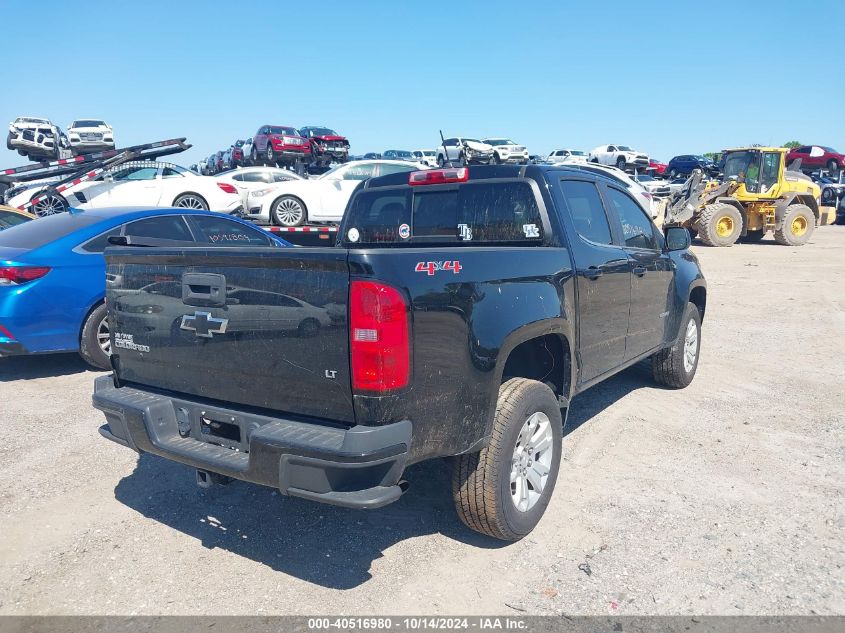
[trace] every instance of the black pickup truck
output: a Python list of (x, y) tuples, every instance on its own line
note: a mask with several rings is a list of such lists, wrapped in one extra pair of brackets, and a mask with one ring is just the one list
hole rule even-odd
[(236, 479), (276, 487), (284, 494), (347, 507), (376, 508), (397, 500), (408, 486), (401, 476), (409, 465), (436, 457), (447, 457), (453, 469), (452, 490), (458, 514), (470, 529), (512, 541), (529, 533), (543, 515), (554, 487), (561, 457), (562, 431), (572, 397), (636, 362), (650, 357), (656, 382), (678, 389), (689, 384), (696, 372), (707, 287), (685, 230), (676, 226), (661, 234), (641, 206), (614, 180), (581, 170), (532, 165), (450, 168), (388, 175), (362, 182), (349, 202), (335, 248), (119, 247), (106, 249), (113, 374), (96, 380), (93, 402), (107, 417), (100, 434), (116, 443), (193, 466), (201, 486)]

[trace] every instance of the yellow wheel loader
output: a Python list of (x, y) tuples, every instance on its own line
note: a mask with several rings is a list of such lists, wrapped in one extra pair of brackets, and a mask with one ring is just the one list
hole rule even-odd
[(724, 164), (722, 181), (707, 180), (701, 171), (695, 170), (682, 189), (670, 199), (666, 209), (665, 224), (686, 227), (704, 243), (710, 246), (732, 246), (740, 237), (747, 241), (758, 241), (771, 230), (777, 243), (795, 246), (806, 244), (820, 218), (819, 200), (821, 192), (819, 186), (796, 168), (788, 170), (785, 164), (788, 148), (751, 147), (726, 150), (723, 155)]

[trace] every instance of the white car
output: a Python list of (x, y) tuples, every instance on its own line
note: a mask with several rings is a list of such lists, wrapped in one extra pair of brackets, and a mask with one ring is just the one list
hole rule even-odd
[(52, 158), (67, 158), (71, 157), (70, 145), (66, 136), (57, 126), (47, 119), (35, 117), (17, 117), (9, 126), (6, 145), (8, 150), (16, 150), (21, 156), (28, 156), (35, 159)]
[(551, 151), (546, 161), (551, 164), (570, 164), (577, 163), (586, 164), (588, 161), (588, 157), (587, 153), (579, 150), (561, 149)]
[(435, 150), (413, 150), (412, 152), (415, 161), (427, 166), (432, 167), (436, 166), (437, 156)]
[(252, 160), (253, 138), (251, 137), (244, 141), (242, 146), (243, 158), (243, 164), (246, 165), (252, 164)]
[(67, 134), (72, 151), (76, 155), (111, 149), (115, 147), (114, 137), (112, 127), (102, 120), (92, 119), (79, 119), (74, 121), (67, 127)]
[(525, 146), (518, 145), (511, 140), (506, 138), (496, 137), (482, 139), (482, 142), (492, 147), (494, 151), (493, 162), (498, 164), (501, 163), (514, 163), (527, 164), (529, 160), (529, 152)]
[(266, 188), (268, 185), (296, 180), (303, 180), (303, 177), (290, 170), (276, 167), (257, 166), (253, 167), (238, 168), (222, 172), (214, 177), (219, 181), (226, 182), (234, 186), (240, 193), (244, 209), (247, 208), (249, 191)]
[(649, 159), (648, 155), (634, 150), (628, 146), (622, 145), (604, 145), (594, 148), (589, 154), (589, 162), (612, 166), (622, 170), (635, 169), (644, 169), (648, 167), (649, 163)]
[[(52, 194), (34, 205), (30, 211), (41, 216), (67, 211), (69, 207), (88, 209), (107, 207), (173, 207), (195, 209), (208, 209), (232, 214), (242, 207), (241, 198), (236, 188), (231, 184), (201, 175), (169, 163), (146, 161), (138, 161), (124, 164), (108, 170), (95, 179), (81, 183), (59, 194)], [(23, 191), (10, 198), (8, 205), (16, 207), (21, 207), (40, 194), (45, 187), (41, 186)]]
[(654, 220), (658, 215), (659, 205), (655, 203), (654, 196), (625, 172), (615, 167), (589, 163), (582, 164), (577, 163), (566, 165), (574, 169), (584, 170), (609, 177), (626, 187), (629, 191), (640, 203), (646, 211)]
[(438, 146), (436, 159), (438, 166), (443, 166), (447, 163), (460, 164), (490, 164), (494, 158), (494, 151), (492, 146), (476, 139), (461, 137), (454, 137), (445, 140)]
[(337, 166), (317, 178), (297, 180), (277, 184), (250, 192), (246, 209), (246, 217), (285, 227), (295, 227), (307, 222), (337, 222), (341, 220), (351, 195), (362, 180), (393, 173), (417, 171), (428, 168), (422, 164), (405, 161), (372, 160), (368, 161), (351, 161)]

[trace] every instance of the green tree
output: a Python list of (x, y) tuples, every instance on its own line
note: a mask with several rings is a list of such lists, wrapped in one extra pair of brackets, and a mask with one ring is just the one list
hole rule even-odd
[(792, 149), (799, 147), (803, 144), (797, 141), (790, 141), (788, 142), (783, 144), (783, 147), (787, 148)]

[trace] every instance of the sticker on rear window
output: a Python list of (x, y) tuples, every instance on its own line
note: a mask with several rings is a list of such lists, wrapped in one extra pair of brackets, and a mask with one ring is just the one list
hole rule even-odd
[(357, 242), (360, 238), (360, 234), (357, 228), (349, 228), (347, 235), (349, 242)]
[(526, 238), (536, 238), (540, 237), (539, 228), (534, 224), (523, 224), (523, 231)]
[(463, 241), (472, 241), (472, 228), (467, 224), (463, 224), (458, 224), (459, 231), (459, 235)]
[(410, 228), (408, 224), (403, 223), (399, 227), (399, 237), (403, 239), (408, 239), (410, 236)]

